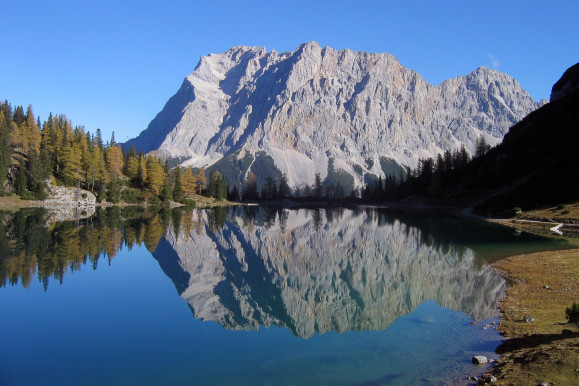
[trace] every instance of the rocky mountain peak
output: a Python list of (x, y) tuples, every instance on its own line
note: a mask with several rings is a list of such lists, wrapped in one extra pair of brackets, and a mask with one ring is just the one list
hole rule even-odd
[[(186, 159), (185, 165), (215, 167), (226, 175), (229, 184), (241, 184), (250, 169), (263, 178), (268, 174), (278, 177), (285, 172), (292, 187), (312, 183), (316, 171), (324, 178), (341, 175), (339, 183), (348, 187), (359, 186), (369, 179), (400, 171), (403, 166), (415, 167), (420, 158), (433, 157), (447, 150), (453, 150), (464, 144), (472, 154), (477, 139), (483, 135), (491, 145), (498, 143), (510, 127), (539, 106), (513, 78), (497, 71), (482, 67), (467, 75), (447, 80), (436, 86), (429, 84), (416, 72), (404, 67), (391, 54), (360, 52), (322, 48), (316, 41), (301, 44), (294, 52), (267, 52), (264, 47), (237, 46), (223, 53), (203, 56), (196, 68), (141, 135), (126, 143), (146, 152), (153, 151), (161, 157)], [(244, 164), (233, 172), (230, 167), (234, 164)]]

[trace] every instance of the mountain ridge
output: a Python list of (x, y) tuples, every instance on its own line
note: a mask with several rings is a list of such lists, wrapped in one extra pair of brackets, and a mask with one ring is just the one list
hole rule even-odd
[[(414, 167), (420, 160), (463, 145), (472, 153), (477, 139), (483, 135), (489, 144), (499, 143), (509, 127), (540, 106), (511, 76), (481, 66), (467, 75), (448, 79), (435, 86), (427, 82), (416, 72), (405, 67), (391, 54), (335, 50), (310, 41), (301, 45), (293, 52), (278, 53), (261, 47), (236, 46), (223, 53), (203, 56), (193, 72), (185, 78), (180, 88), (140, 135), (124, 144), (167, 158), (186, 158), (184, 165), (211, 166), (223, 172), (223, 166), (217, 162), (237, 163), (249, 154), (254, 162), (263, 151), (262, 161), (279, 175), (285, 172), (292, 187), (312, 183), (316, 171), (325, 179), (330, 173), (330, 159), (334, 168), (351, 176), (351, 187), (360, 186), (370, 178), (377, 178), (386, 174), (382, 167), (382, 158), (393, 161), (400, 169), (404, 166)], [(260, 174), (250, 166), (236, 178), (230, 177), (227, 183), (241, 185), (250, 169)]]

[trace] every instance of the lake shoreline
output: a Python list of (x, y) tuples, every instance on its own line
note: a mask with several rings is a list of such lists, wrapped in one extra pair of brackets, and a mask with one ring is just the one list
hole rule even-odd
[[(579, 286), (579, 249), (567, 249), (567, 250), (539, 252), (508, 257), (492, 263), (492, 267), (502, 272), (509, 283), (507, 294), (500, 308), (501, 312), (499, 330), (506, 338), (496, 351), (501, 356), (491, 369), (486, 372), (483, 379), (494, 376), (498, 385), (523, 384), (536, 384), (544, 382), (551, 384), (579, 384), (579, 347), (577, 343), (579, 336), (579, 326), (565, 321), (565, 309), (578, 300)], [(533, 318), (531, 322), (524, 322), (526, 316)]]

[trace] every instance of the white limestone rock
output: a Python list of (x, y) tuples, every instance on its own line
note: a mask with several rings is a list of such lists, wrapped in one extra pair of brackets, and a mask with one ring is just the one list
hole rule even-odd
[[(540, 106), (511, 76), (483, 67), (467, 75), (447, 80), (437, 86), (429, 84), (416, 72), (403, 67), (393, 55), (323, 48), (316, 42), (304, 43), (293, 52), (267, 52), (265, 48), (239, 46), (222, 53), (202, 57), (196, 68), (184, 81), (180, 89), (140, 135), (125, 145), (166, 157), (185, 157), (189, 166), (208, 166), (241, 148), (252, 153), (262, 150), (272, 157), (277, 168), (288, 175), (290, 187), (312, 183), (315, 171), (325, 176), (329, 158), (341, 162), (343, 170), (354, 176), (356, 186), (362, 185), (365, 172), (384, 177), (379, 157), (388, 157), (401, 165), (416, 166), (420, 158), (433, 157), (446, 150), (453, 150), (464, 144), (472, 155), (477, 138), (484, 136), (490, 145), (498, 144), (512, 125)], [(364, 169), (362, 174), (354, 173), (354, 167)]]

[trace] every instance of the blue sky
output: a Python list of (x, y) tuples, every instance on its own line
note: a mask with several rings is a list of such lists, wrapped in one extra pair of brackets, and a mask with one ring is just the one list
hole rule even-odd
[(143, 130), (180, 86), (184, 77), (193, 71), (201, 55), (222, 52), (235, 45), (257, 45), (282, 52), (295, 50), (301, 43), (312, 40), (335, 49), (392, 53), (405, 66), (418, 72), (430, 83), (437, 84), (445, 79), (466, 74), (481, 66), (493, 67), (516, 78), (534, 99), (548, 98), (552, 86), (567, 68), (579, 61), (579, 1), (411, 1), (253, 1), (146, 1), (103, 0), (99, 1), (19, 0), (4, 3), (1, 7), (0, 38), (0, 99), (10, 101), (13, 106), (32, 104), (36, 115), (45, 120), (49, 112), (66, 114), (75, 125), (83, 125), (92, 132), (100, 127), (104, 139), (109, 139), (113, 129), (117, 140), (124, 141)]

